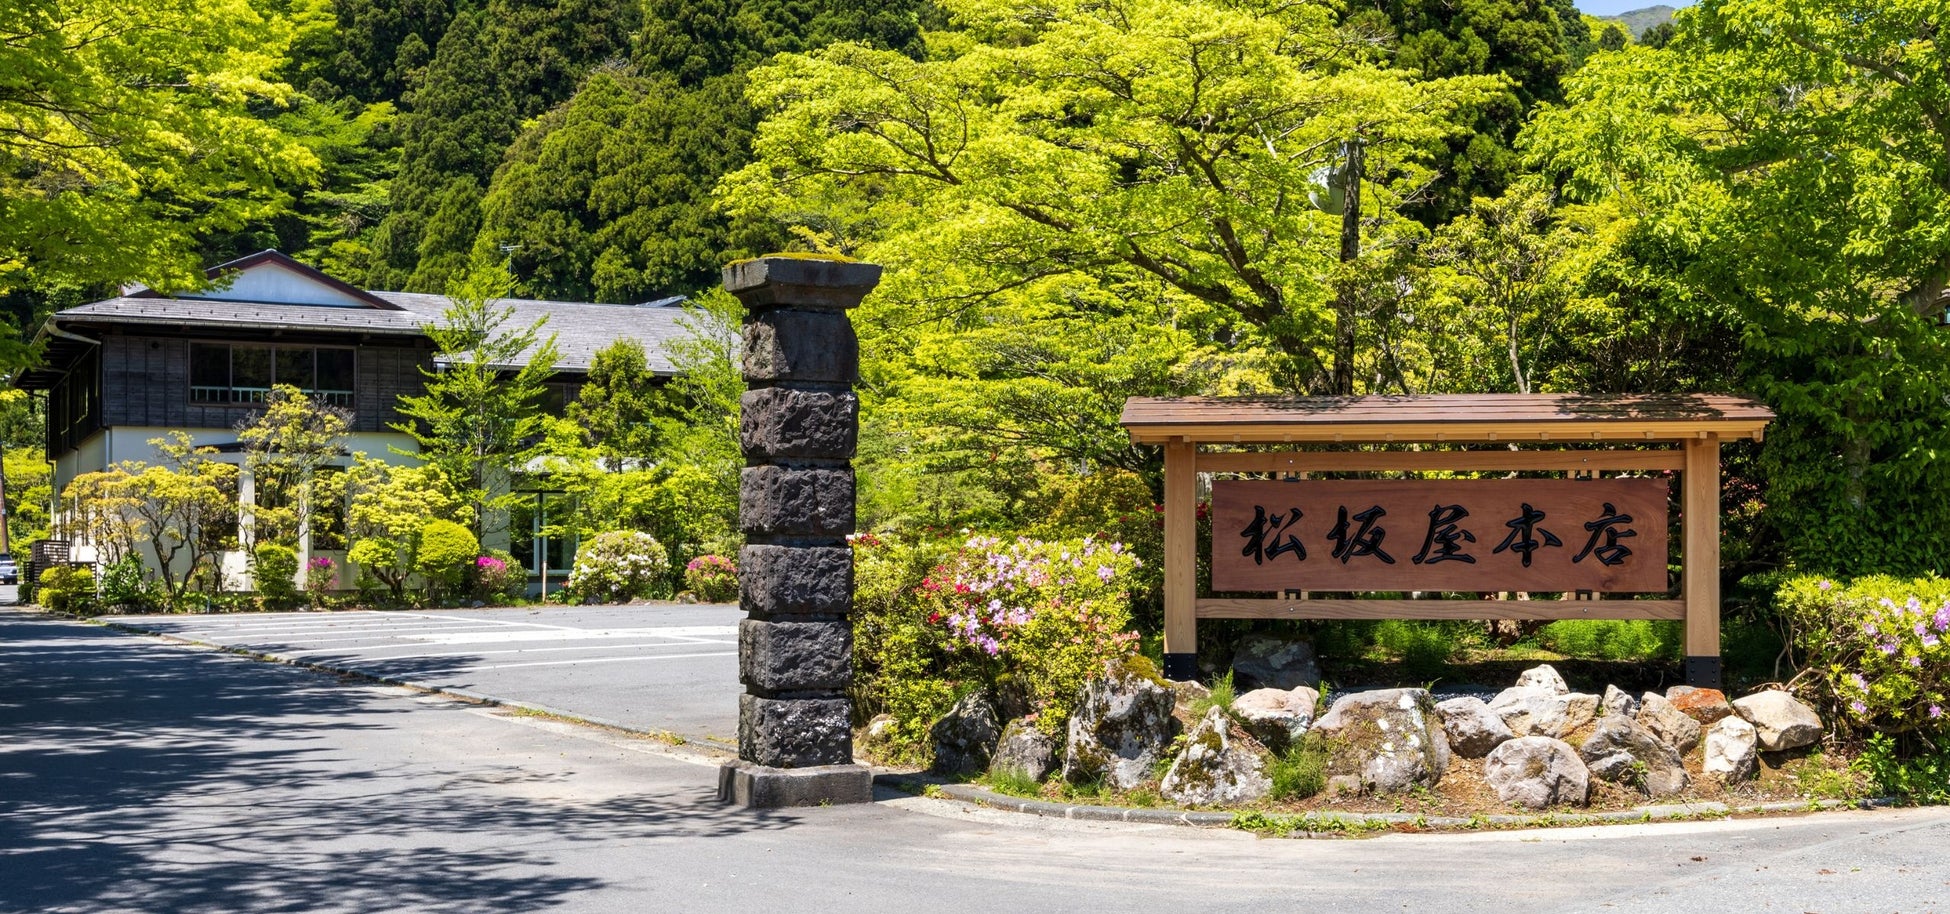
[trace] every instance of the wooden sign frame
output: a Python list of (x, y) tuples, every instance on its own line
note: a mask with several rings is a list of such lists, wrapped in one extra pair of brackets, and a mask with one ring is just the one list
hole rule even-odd
[[(1704, 395), (1444, 395), (1415, 397), (1129, 399), (1121, 419), (1135, 443), (1164, 446), (1165, 675), (1177, 680), (1196, 676), (1197, 619), (1656, 619), (1684, 621), (1687, 682), (1716, 687), (1720, 679), (1720, 446), (1722, 439), (1761, 438), (1773, 412), (1751, 399)], [(1358, 472), (1552, 472), (1581, 477), (1609, 473), (1678, 473), (1681, 494), (1680, 585), (1676, 598), (1591, 600), (1310, 598), (1303, 593), (1273, 598), (1202, 598), (1197, 589), (1197, 493), (1200, 474), (1261, 474), (1278, 476)], [(1421, 445), (1424, 449), (1248, 451), (1237, 448), (1280, 443), (1333, 447)], [(1205, 446), (1229, 447), (1227, 452), (1201, 452)]]

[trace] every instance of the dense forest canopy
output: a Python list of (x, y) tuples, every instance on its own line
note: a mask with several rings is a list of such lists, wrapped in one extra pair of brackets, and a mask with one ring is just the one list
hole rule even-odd
[(1155, 485), (1157, 455), (1130, 446), (1113, 421), (1127, 395), (1321, 392), (1350, 377), (1355, 392), (1719, 390), (1761, 395), (1783, 415), (1767, 444), (1733, 451), (1728, 550), (1744, 573), (1787, 567), (1941, 571), (1950, 511), (1950, 376), (1941, 314), (1950, 276), (1950, 111), (1934, 5), (1708, 0), (1644, 32), (1578, 14), (1566, 0), (1037, 0), (271, 0), (214, 2), (25, 0), (0, 34), (0, 299), (13, 331), (0, 355), (23, 364), (23, 340), (45, 313), (135, 280), (170, 289), (198, 282), (200, 265), (275, 246), (362, 287), (440, 292), (480, 263), (504, 264), (519, 295), (626, 303), (709, 290), (723, 261), (781, 248), (846, 253), (887, 263), (888, 280), (859, 315), (866, 354), (863, 516), (879, 525), (1018, 525), (1060, 501), (1079, 474), (1114, 467)]

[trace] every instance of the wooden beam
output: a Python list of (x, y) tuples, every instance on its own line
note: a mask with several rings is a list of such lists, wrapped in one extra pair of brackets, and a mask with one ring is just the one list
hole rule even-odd
[(1581, 471), (1679, 471), (1685, 468), (1685, 453), (1677, 449), (1659, 450), (1525, 451), (1452, 451), (1201, 453), (1196, 457), (1199, 472), (1258, 473), (1360, 471)]
[[(1196, 446), (1188, 442), (1175, 440), (1166, 443), (1164, 450), (1164, 654), (1195, 657), (1197, 651), (1195, 605), (1197, 601), (1196, 530)], [(1176, 667), (1179, 663), (1167, 656), (1167, 666)], [(1180, 670), (1167, 670), (1167, 676)]]
[(1196, 601), (1196, 617), (1211, 619), (1389, 619), (1412, 620), (1510, 620), (1629, 619), (1678, 620), (1687, 616), (1684, 600), (1414, 600), (1392, 599), (1201, 599)]
[(1720, 653), (1720, 443), (1716, 437), (1687, 441), (1685, 450), (1686, 466), (1683, 476), (1683, 595), (1686, 608), (1685, 653), (1688, 658), (1717, 658)]
[(1342, 443), (1503, 441), (1512, 443), (1556, 441), (1643, 441), (1662, 442), (1692, 440), (1703, 434), (1728, 437), (1748, 437), (1762, 433), (1764, 421), (1690, 419), (1682, 420), (1580, 423), (1541, 423), (1533, 421), (1477, 422), (1472, 421), (1352, 424), (1341, 426), (1278, 424), (1225, 424), (1139, 425), (1127, 426), (1135, 444), (1156, 444), (1185, 437), (1200, 443), (1295, 443), (1338, 442)]

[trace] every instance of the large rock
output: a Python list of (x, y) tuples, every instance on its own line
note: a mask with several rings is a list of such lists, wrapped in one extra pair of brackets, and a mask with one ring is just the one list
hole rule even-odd
[(1074, 784), (1097, 781), (1119, 790), (1129, 790), (1144, 783), (1177, 734), (1178, 724), (1172, 716), (1175, 695), (1171, 689), (1116, 664), (1107, 666), (1104, 676), (1089, 681), (1069, 721), (1063, 775)]
[(1702, 763), (1702, 772), (1719, 776), (1723, 781), (1730, 782), (1752, 778), (1758, 774), (1757, 741), (1756, 728), (1739, 716), (1730, 716), (1719, 721), (1707, 732)]
[(1520, 736), (1537, 735), (1560, 739), (1588, 723), (1595, 717), (1599, 704), (1599, 696), (1581, 693), (1558, 692), (1548, 685), (1530, 685), (1506, 689), (1489, 702), (1490, 709), (1499, 715), (1514, 734)]
[(1607, 685), (1606, 690), (1601, 699), (1601, 709), (1603, 714), (1619, 714), (1629, 717), (1635, 717), (1640, 709), (1640, 701), (1614, 685)]
[(994, 704), (986, 692), (978, 691), (965, 696), (931, 727), (930, 733), (934, 757), (932, 770), (942, 774), (961, 776), (979, 774), (988, 770), (1001, 734), (1001, 726)]
[(1379, 793), (1401, 792), (1415, 786), (1433, 786), (1448, 768), (1450, 753), (1447, 738), (1431, 697), (1425, 689), (1392, 689), (1355, 693), (1339, 698), (1313, 728), (1326, 739), (1331, 750), (1328, 770), (1330, 785), (1337, 789)]
[(1245, 636), (1235, 646), (1232, 668), (1236, 686), (1243, 691), (1266, 688), (1289, 690), (1302, 686), (1316, 687), (1321, 679), (1312, 645), (1307, 641), (1268, 634), (1256, 633)]
[(1660, 739), (1684, 755), (1698, 745), (1702, 728), (1700, 723), (1673, 706), (1671, 702), (1654, 692), (1645, 692), (1641, 699), (1641, 708), (1634, 719)]
[(1515, 686), (1519, 688), (1531, 687), (1548, 689), (1557, 694), (1565, 694), (1570, 692), (1569, 686), (1558, 672), (1551, 666), (1546, 664), (1528, 670), (1520, 675)]
[(1785, 692), (1769, 690), (1755, 693), (1732, 702), (1733, 710), (1756, 729), (1759, 748), (1764, 751), (1782, 751), (1814, 744), (1821, 738), (1823, 727), (1820, 718), (1812, 709)]
[(1465, 696), (1441, 701), (1436, 707), (1452, 751), (1465, 758), (1482, 758), (1498, 745), (1515, 737), (1508, 724), (1479, 697)]
[(1533, 809), (1562, 805), (1581, 805), (1586, 802), (1589, 790), (1589, 772), (1575, 750), (1561, 740), (1540, 736), (1527, 736), (1503, 742), (1485, 758), (1484, 777), (1504, 802)]
[(995, 748), (989, 768), (991, 773), (1005, 773), (1039, 782), (1045, 779), (1056, 766), (1056, 744), (1054, 738), (1038, 729), (1031, 721), (1025, 718), (1016, 718), (1007, 724)]
[(1717, 689), (1680, 685), (1667, 689), (1666, 697), (1678, 710), (1697, 721), (1704, 727), (1710, 726), (1719, 720), (1734, 713), (1724, 693)]
[(1161, 782), (1160, 793), (1171, 802), (1195, 806), (1224, 806), (1250, 802), (1264, 797), (1272, 788), (1262, 755), (1230, 737), (1230, 720), (1225, 711), (1216, 707), (1208, 710), (1187, 736), (1184, 746)]
[(1679, 752), (1630, 718), (1620, 714), (1609, 714), (1602, 719), (1594, 731), (1579, 748), (1579, 754), (1593, 776), (1635, 787), (1651, 797), (1663, 797), (1683, 793), (1690, 785), (1690, 778), (1685, 770)]
[(1318, 702), (1318, 694), (1312, 687), (1300, 686), (1291, 690), (1261, 689), (1246, 693), (1235, 699), (1230, 709), (1232, 717), (1238, 721), (1243, 729), (1273, 752), (1283, 752), (1302, 738), (1312, 724)]

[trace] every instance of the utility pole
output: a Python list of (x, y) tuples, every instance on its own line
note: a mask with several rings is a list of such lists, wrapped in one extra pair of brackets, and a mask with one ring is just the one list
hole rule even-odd
[[(1343, 168), (1340, 176), (1343, 182), (1342, 223), (1340, 261), (1343, 265), (1352, 264), (1360, 255), (1361, 184), (1364, 170), (1362, 141), (1356, 137), (1343, 143)], [(1336, 303), (1336, 334), (1333, 373), (1333, 393), (1338, 396), (1351, 396), (1353, 391), (1357, 285), (1345, 265)]]

